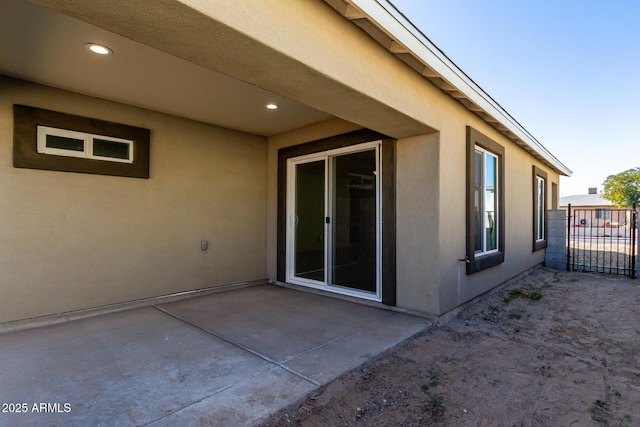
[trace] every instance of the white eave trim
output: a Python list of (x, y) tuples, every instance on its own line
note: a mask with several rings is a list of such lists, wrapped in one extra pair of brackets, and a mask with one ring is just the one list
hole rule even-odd
[[(471, 110), (490, 123), (509, 138), (520, 145), (563, 175), (569, 176), (573, 173), (554, 156), (482, 89), (475, 83), (409, 21), (386, 0), (342, 0), (346, 2), (351, 16), (345, 16), (349, 19), (367, 19), (388, 35), (392, 42), (391, 46), (386, 47), (394, 53), (409, 53), (426, 66), (423, 76), (427, 77), (432, 69), (447, 84), (451, 86), (452, 91), (460, 92), (454, 97), (460, 100), (465, 99), (476, 105)], [(363, 13), (359, 16), (354, 15), (356, 10)], [(464, 106), (470, 107), (463, 102)]]

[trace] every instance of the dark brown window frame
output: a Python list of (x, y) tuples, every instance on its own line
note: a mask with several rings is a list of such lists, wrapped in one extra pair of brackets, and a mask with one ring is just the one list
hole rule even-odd
[[(14, 108), (14, 126), (13, 167), (22, 168), (117, 176), (149, 179), (150, 130), (106, 121), (16, 104)], [(134, 142), (134, 149), (133, 163), (125, 163), (39, 153), (37, 149), (37, 126), (44, 126), (130, 140)]]
[(382, 253), (380, 261), (382, 265), (382, 303), (391, 306), (396, 306), (396, 159), (396, 140), (370, 130), (361, 130), (285, 148), (278, 150), (278, 208), (277, 231), (277, 280), (285, 282), (286, 256), (286, 197), (287, 175), (287, 159), (295, 157), (345, 147), (371, 141), (382, 140), (381, 159), (383, 166), (381, 184), (383, 221), (382, 226)]
[[(468, 125), (466, 131), (467, 142), (466, 169), (466, 256), (467, 274), (472, 274), (497, 265), (504, 262), (505, 252), (505, 212), (504, 159), (505, 148)], [(473, 209), (474, 203), (475, 149), (476, 145), (490, 152), (498, 158), (498, 214), (497, 218), (498, 230), (498, 252), (476, 256), (475, 251), (475, 236), (476, 222)]]
[[(537, 251), (547, 247), (547, 236), (548, 226), (547, 222), (548, 218), (547, 211), (548, 177), (547, 173), (535, 166), (533, 166), (532, 180), (533, 182), (532, 186), (533, 192), (532, 204), (533, 232), (532, 237), (533, 243), (533, 247), (532, 251)], [(544, 239), (537, 241), (538, 229), (537, 213), (538, 199), (538, 193), (537, 180), (538, 176), (544, 180), (543, 197), (543, 213), (544, 235)]]

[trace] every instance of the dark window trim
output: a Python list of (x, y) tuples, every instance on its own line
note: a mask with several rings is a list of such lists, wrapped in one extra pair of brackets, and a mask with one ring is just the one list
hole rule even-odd
[[(548, 218), (547, 211), (548, 177), (547, 173), (535, 166), (533, 166), (532, 182), (533, 194), (532, 202), (533, 222), (533, 233), (532, 237), (533, 243), (533, 247), (532, 251), (537, 251), (547, 247), (547, 238), (548, 226), (547, 222)], [(538, 205), (538, 193), (537, 180), (538, 176), (544, 180), (543, 195), (543, 213), (544, 235), (544, 239), (539, 241), (536, 240), (538, 233), (537, 209)]]
[[(150, 130), (111, 122), (21, 105), (14, 105), (14, 127), (13, 166), (17, 168), (24, 168), (116, 176), (140, 178), (149, 178), (149, 164)], [(134, 148), (133, 163), (124, 163), (38, 153), (37, 148), (37, 126), (44, 126), (118, 138), (134, 141)]]
[[(505, 217), (504, 154), (504, 147), (467, 125), (466, 131), (467, 140), (466, 171), (466, 240), (467, 274), (472, 274), (504, 262), (505, 250)], [(476, 145), (489, 151), (498, 157), (498, 215), (497, 219), (498, 229), (498, 252), (476, 256), (475, 251), (475, 233), (476, 223), (473, 208), (475, 166), (474, 155)]]
[(278, 202), (277, 237), (277, 280), (284, 282), (286, 265), (286, 196), (287, 160), (290, 158), (349, 146), (371, 141), (382, 140), (381, 154), (382, 170), (381, 184), (383, 221), (382, 228), (382, 254), (381, 258), (382, 268), (382, 303), (391, 306), (396, 306), (396, 160), (396, 140), (370, 130), (361, 130), (281, 149), (278, 152)]

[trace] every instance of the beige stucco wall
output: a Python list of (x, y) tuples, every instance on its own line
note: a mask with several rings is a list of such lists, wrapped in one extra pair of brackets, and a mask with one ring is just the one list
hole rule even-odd
[[(363, 106), (371, 106), (367, 99), (380, 99), (434, 131), (408, 137), (392, 130), (389, 136), (397, 138), (397, 307), (432, 314), (441, 314), (483, 293), (543, 261), (544, 251), (532, 252), (532, 164), (536, 165), (549, 174), (549, 182), (558, 182), (558, 176), (473, 113), (420, 76), (367, 37), (352, 31), (338, 15), (318, 13), (317, 27), (328, 29), (323, 39), (313, 32), (304, 33), (304, 41), (292, 46), (290, 38), (279, 40), (283, 51), (336, 77), (358, 90), (363, 95), (359, 100)], [(466, 130), (469, 124), (505, 147), (506, 199), (506, 259), (502, 265), (468, 276), (464, 263), (457, 260), (465, 257)], [(344, 130), (333, 121), (307, 129), (269, 138), (268, 171), (267, 271), (270, 279), (276, 279), (277, 149), (354, 130), (343, 124)], [(309, 5), (287, 10), (287, 16), (298, 13), (297, 18), (286, 20), (292, 32), (313, 6)], [(372, 107), (369, 120), (358, 120), (355, 126), (366, 127), (383, 132), (388, 128), (376, 126), (380, 111)], [(332, 46), (331, 55), (324, 55), (322, 47), (336, 33), (355, 42)], [(331, 92), (328, 86), (320, 86), (335, 97), (331, 106), (321, 104), (326, 111), (340, 116), (340, 110), (333, 105), (342, 105), (341, 91)], [(267, 24), (250, 29), (251, 34), (265, 35), (265, 41), (273, 40), (274, 34), (267, 35)], [(359, 60), (369, 60), (366, 79), (360, 74)], [(225, 11), (238, 27), (244, 26), (241, 20), (232, 17), (233, 11)], [(312, 96), (316, 90), (309, 90), (304, 96)], [(380, 82), (394, 82), (390, 85), (380, 86)], [(548, 191), (549, 203), (551, 187), (549, 183)]]
[[(544, 251), (532, 252), (533, 198), (532, 167), (536, 166), (548, 173), (547, 202), (551, 207), (551, 183), (559, 183), (559, 175), (532, 157), (525, 151), (440, 91), (428, 92), (428, 87), (425, 93), (434, 113), (423, 118), (429, 126), (438, 127), (440, 132), (397, 140), (397, 207), (397, 303), (399, 308), (439, 315), (464, 303), (544, 261)], [(466, 125), (472, 126), (505, 147), (505, 263), (468, 276), (464, 262), (458, 261), (465, 257), (466, 239)], [(275, 279), (276, 259), (276, 213), (277, 149), (349, 131), (355, 129), (340, 121), (334, 121), (306, 129), (271, 138), (269, 144), (269, 176), (268, 267), (269, 277)]]
[(439, 309), (440, 292), (439, 239), (440, 234), (448, 234), (448, 230), (441, 229), (440, 224), (438, 201), (441, 196), (439, 183), (440, 165), (440, 133), (399, 140), (397, 144), (397, 183), (396, 187), (397, 203), (396, 241), (397, 287), (397, 303), (399, 307), (427, 313), (437, 313)]
[[(424, 312), (436, 313), (439, 308), (438, 237), (439, 233), (438, 208), (439, 134), (433, 134), (399, 140), (397, 144), (396, 182), (397, 234), (396, 238), (397, 254), (397, 300), (398, 307)], [(360, 129), (358, 125), (336, 119), (269, 138), (268, 151), (268, 191), (267, 268), (269, 279), (277, 280), (277, 220), (278, 150), (287, 147), (338, 135)], [(386, 173), (384, 164), (381, 173)]]
[[(265, 278), (266, 158), (266, 139), (191, 121), (7, 78), (0, 78), (0, 248), (0, 322), (22, 319), (212, 286)], [(12, 168), (13, 103), (22, 104), (151, 129), (150, 180)], [(200, 251), (200, 240), (209, 240), (209, 251)]]
[[(62, 269), (42, 298), (52, 298), (57, 310), (142, 297), (180, 290), (263, 277), (275, 280), (277, 267), (277, 149), (368, 127), (397, 139), (397, 294), (399, 307), (439, 315), (543, 261), (543, 251), (531, 253), (532, 207), (531, 165), (536, 164), (549, 174), (549, 182), (557, 182), (559, 177), (420, 75), (322, 1), (274, 2), (248, 0), (239, 4), (220, 1), (184, 0), (133, 2), (127, 0), (70, 2), (65, 0), (35, 0), (40, 3), (148, 45), (295, 100), (339, 118), (265, 139), (53, 90), (13, 87), (1, 102), (0, 147), (6, 151), (0, 169), (9, 179), (0, 183), (0, 192), (9, 196), (18, 189), (30, 196), (14, 196), (13, 204), (0, 218), (15, 228), (6, 239), (19, 251), (5, 258), (13, 288), (21, 303), (30, 303), (35, 289), (42, 285), (43, 270), (17, 277), (37, 260), (51, 256), (45, 247), (32, 244), (44, 235), (46, 243), (61, 239), (63, 251), (47, 264), (54, 267), (63, 254), (80, 253), (78, 261), (60, 261), (76, 269)], [(147, 181), (11, 169), (9, 106), (13, 101), (152, 128), (151, 180)], [(465, 126), (469, 125), (506, 147), (506, 259), (502, 265), (468, 276), (460, 260), (465, 254)], [(64, 216), (66, 205), (95, 215), (91, 220)], [(47, 206), (42, 213), (33, 209), (36, 198), (63, 204)], [(109, 197), (93, 194), (78, 199), (78, 188), (84, 193), (98, 185)], [(101, 215), (117, 199), (125, 206), (107, 218)], [(117, 268), (102, 266), (97, 272), (89, 266), (97, 260), (106, 260)], [(205, 255), (199, 251), (199, 240), (211, 240), (211, 249)], [(52, 197), (37, 185), (45, 182), (56, 189)], [(83, 233), (69, 234), (51, 231), (76, 227)], [(96, 279), (89, 292), (81, 284)], [(96, 215), (106, 232), (92, 224)], [(140, 259), (145, 268), (136, 267), (131, 259)], [(132, 276), (141, 284), (126, 287)], [(42, 224), (52, 218), (58, 221), (49, 227)]]
[[(543, 262), (544, 258), (544, 250), (532, 252), (533, 238), (533, 189), (532, 166), (536, 166), (548, 173), (547, 202), (551, 207), (551, 183), (559, 183), (559, 174), (532, 157), (524, 150), (498, 132), (492, 127), (471, 113), (463, 110), (459, 114), (451, 114), (451, 122), (441, 131), (440, 204), (440, 222), (441, 230), (448, 230), (440, 235), (439, 263), (440, 267), (440, 297), (438, 314), (444, 313), (490, 290), (496, 286)], [(470, 275), (466, 275), (466, 265), (458, 260), (465, 257), (466, 233), (465, 229), (466, 219), (465, 215), (466, 207), (466, 176), (464, 168), (466, 161), (466, 125), (471, 126), (503, 146), (505, 150), (504, 160), (505, 172), (505, 262), (499, 265)]]

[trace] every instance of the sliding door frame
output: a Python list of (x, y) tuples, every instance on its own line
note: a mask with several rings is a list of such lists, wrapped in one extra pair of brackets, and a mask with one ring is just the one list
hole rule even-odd
[[(356, 297), (377, 301), (381, 302), (381, 244), (382, 240), (381, 229), (382, 216), (381, 205), (380, 177), (382, 173), (381, 150), (381, 140), (377, 140), (307, 155), (289, 158), (287, 162), (287, 182), (291, 183), (287, 189), (287, 228), (286, 239), (287, 245), (286, 282)], [(375, 292), (366, 291), (344, 285), (336, 284), (333, 275), (336, 266), (334, 254), (336, 243), (334, 239), (335, 229), (338, 219), (332, 214), (336, 203), (334, 191), (336, 182), (333, 174), (334, 162), (338, 157), (364, 152), (373, 152), (375, 160), (375, 253)], [(324, 206), (323, 217), (330, 220), (324, 222), (323, 236), (324, 272), (324, 277), (322, 281), (296, 276), (296, 257), (295, 242), (297, 230), (296, 202), (296, 166), (322, 160), (324, 167), (324, 183), (323, 190)]]
[(370, 130), (362, 130), (280, 149), (278, 153), (278, 204), (277, 227), (277, 280), (286, 283), (287, 251), (287, 163), (290, 158), (316, 153), (378, 140), (382, 141), (381, 148), (380, 162), (385, 171), (380, 176), (381, 204), (381, 212), (383, 219), (381, 223), (381, 251), (379, 259), (381, 275), (381, 302), (386, 305), (396, 306), (396, 140), (386, 136)]

